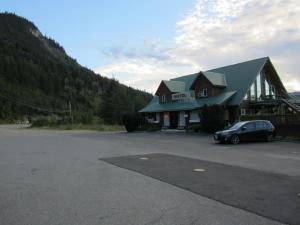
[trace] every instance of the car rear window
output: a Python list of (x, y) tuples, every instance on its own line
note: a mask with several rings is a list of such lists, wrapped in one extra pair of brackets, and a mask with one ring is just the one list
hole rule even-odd
[(270, 122), (266, 122), (268, 128), (274, 128), (273, 124)]
[(256, 128), (259, 129), (266, 129), (267, 127), (267, 123), (263, 121), (260, 121), (256, 122)]

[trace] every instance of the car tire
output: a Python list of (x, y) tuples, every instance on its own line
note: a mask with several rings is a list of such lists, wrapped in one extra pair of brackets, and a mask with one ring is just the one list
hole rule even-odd
[(240, 143), (240, 139), (238, 135), (234, 134), (235, 135), (232, 135), (231, 139), (230, 139), (232, 144), (239, 144)]

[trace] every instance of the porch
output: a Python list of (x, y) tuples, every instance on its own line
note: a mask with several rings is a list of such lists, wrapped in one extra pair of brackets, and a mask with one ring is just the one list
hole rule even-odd
[(200, 122), (200, 110), (185, 110), (183, 111), (175, 111), (161, 112), (149, 113), (145, 115), (148, 122), (147, 123), (160, 125), (162, 129), (166, 130), (167, 129), (177, 129), (182, 130), (186, 128), (186, 127), (190, 125), (199, 124)]

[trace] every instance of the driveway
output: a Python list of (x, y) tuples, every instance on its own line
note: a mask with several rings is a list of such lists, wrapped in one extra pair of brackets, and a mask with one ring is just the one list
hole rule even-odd
[[(299, 144), (283, 142), (263, 143), (248, 143), (235, 146), (229, 145), (221, 145), (214, 142), (210, 136), (178, 133), (101, 133), (85, 131), (60, 131), (20, 129), (16, 126), (0, 126), (0, 224), (21, 225), (60, 224), (65, 225), (84, 224), (88, 225), (99, 224), (145, 224), (182, 225), (186, 224), (259, 225), (268, 224), (272, 225), (289, 223), (298, 224), (292, 220), (284, 221), (271, 217), (262, 215), (245, 207), (239, 207), (217, 199), (202, 192), (191, 191), (187, 188), (130, 168), (130, 161), (124, 166), (108, 163), (108, 159), (119, 157), (131, 157), (156, 153), (194, 160), (201, 160), (213, 165), (220, 165), (229, 166), (235, 170), (240, 168), (254, 173), (258, 172), (267, 178), (269, 174), (279, 177), (280, 181), (288, 177), (299, 182), (300, 176), (300, 152)], [(178, 182), (190, 181), (189, 176), (178, 176)], [(226, 182), (235, 184), (236, 180), (229, 175)], [(294, 203), (297, 207), (297, 193), (292, 193), (296, 198), (292, 197)], [(216, 176), (208, 181), (214, 182), (221, 178)], [(237, 194), (239, 202), (243, 197)], [(165, 168), (160, 173), (166, 172)], [(293, 182), (291, 189), (294, 190)], [(176, 169), (180, 168), (179, 164)]]

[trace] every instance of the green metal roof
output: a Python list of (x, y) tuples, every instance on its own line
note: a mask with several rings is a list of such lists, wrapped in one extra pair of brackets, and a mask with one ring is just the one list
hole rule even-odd
[(207, 72), (201, 72), (214, 86), (218, 86), (225, 87), (227, 86), (226, 78), (224, 74), (212, 72), (205, 71)]
[(170, 81), (167, 80), (163, 80), (163, 81), (168, 88), (171, 92), (184, 92), (185, 90), (185, 86), (186, 86), (185, 82), (175, 81), (170, 80)]
[(228, 104), (231, 105), (239, 105), (243, 99), (251, 85), (254, 81), (256, 78), (258, 74), (269, 59), (268, 57), (263, 57), (265, 58), (261, 58), (249, 61), (236, 64), (218, 68), (210, 70), (207, 72), (212, 72), (224, 74), (226, 77), (227, 86), (224, 91), (236, 91), (236, 95), (232, 98)]
[(224, 92), (216, 96), (204, 98), (197, 99), (193, 99), (189, 101), (179, 102), (173, 102), (160, 104), (159, 101), (159, 97), (155, 96), (152, 100), (146, 107), (139, 111), (142, 112), (156, 112), (171, 111), (175, 111), (188, 110), (197, 109), (202, 107), (205, 105), (223, 104), (224, 103), (230, 99), (236, 92), (234, 91), (232, 92)]
[(196, 74), (192, 74), (184, 76), (178, 77), (170, 80), (173, 81), (177, 81), (184, 82), (185, 84), (185, 91), (189, 91), (192, 85), (199, 74), (200, 73), (194, 73)]
[[(143, 109), (142, 108), (141, 112), (146, 112), (173, 111), (189, 109), (200, 108), (204, 105), (207, 104), (211, 105), (216, 104), (220, 104), (226, 100), (228, 105), (239, 105), (243, 99), (251, 85), (254, 81), (259, 73), (266, 63), (271, 63), (269, 57), (266, 57), (257, 59), (223, 67), (217, 68), (202, 72), (209, 81), (213, 84), (217, 86), (224, 86), (222, 93), (216, 96), (205, 98), (199, 99), (195, 99), (189, 102), (181, 102), (167, 103), (159, 104), (157, 96)], [(185, 91), (191, 93), (191, 87), (199, 74), (198, 72), (194, 74), (188, 75), (172, 79), (170, 81), (179, 81), (185, 83)]]

